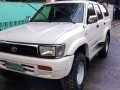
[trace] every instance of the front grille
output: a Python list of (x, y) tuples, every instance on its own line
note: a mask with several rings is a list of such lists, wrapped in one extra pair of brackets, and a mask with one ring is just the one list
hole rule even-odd
[(0, 52), (3, 52), (8, 53), (21, 55), (30, 56), (34, 56), (34, 57), (38, 56), (38, 52), (37, 48), (38, 50), (38, 45), (34, 45), (24, 44), (18, 43), (4, 42), (0, 42)]

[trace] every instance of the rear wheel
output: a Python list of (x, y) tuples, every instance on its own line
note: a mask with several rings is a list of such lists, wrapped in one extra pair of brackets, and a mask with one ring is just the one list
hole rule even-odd
[(85, 56), (81, 53), (77, 52), (75, 55), (73, 66), (69, 75), (61, 80), (63, 88), (63, 90), (82, 90), (83, 86), (86, 73), (86, 61)]
[(109, 48), (110, 38), (108, 34), (107, 34), (104, 46), (103, 49), (97, 54), (101, 57), (106, 57), (108, 53)]

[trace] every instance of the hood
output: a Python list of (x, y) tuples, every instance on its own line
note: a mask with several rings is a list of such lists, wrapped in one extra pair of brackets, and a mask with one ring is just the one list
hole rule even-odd
[(18, 42), (33, 43), (49, 44), (53, 44), (55, 40), (56, 40), (65, 33), (69, 31), (70, 30), (75, 29), (73, 28), (77, 27), (77, 24), (69, 23), (47, 23), (43, 22), (45, 23), (37, 22), (33, 22), (25, 25), (18, 26), (4, 31), (0, 32), (0, 40), (11, 41)]

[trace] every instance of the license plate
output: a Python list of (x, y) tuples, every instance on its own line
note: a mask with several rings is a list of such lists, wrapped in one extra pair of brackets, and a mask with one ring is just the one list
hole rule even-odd
[(5, 66), (9, 69), (18, 71), (23, 72), (24, 72), (23, 66), (17, 64), (11, 63), (7, 63), (9, 62), (5, 63)]

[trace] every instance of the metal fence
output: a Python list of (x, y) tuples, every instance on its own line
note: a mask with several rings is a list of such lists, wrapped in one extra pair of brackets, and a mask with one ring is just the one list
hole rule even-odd
[(18, 20), (20, 21), (15, 21), (3, 22), (0, 23), (0, 31), (10, 28), (16, 26), (28, 23), (28, 21), (26, 20)]

